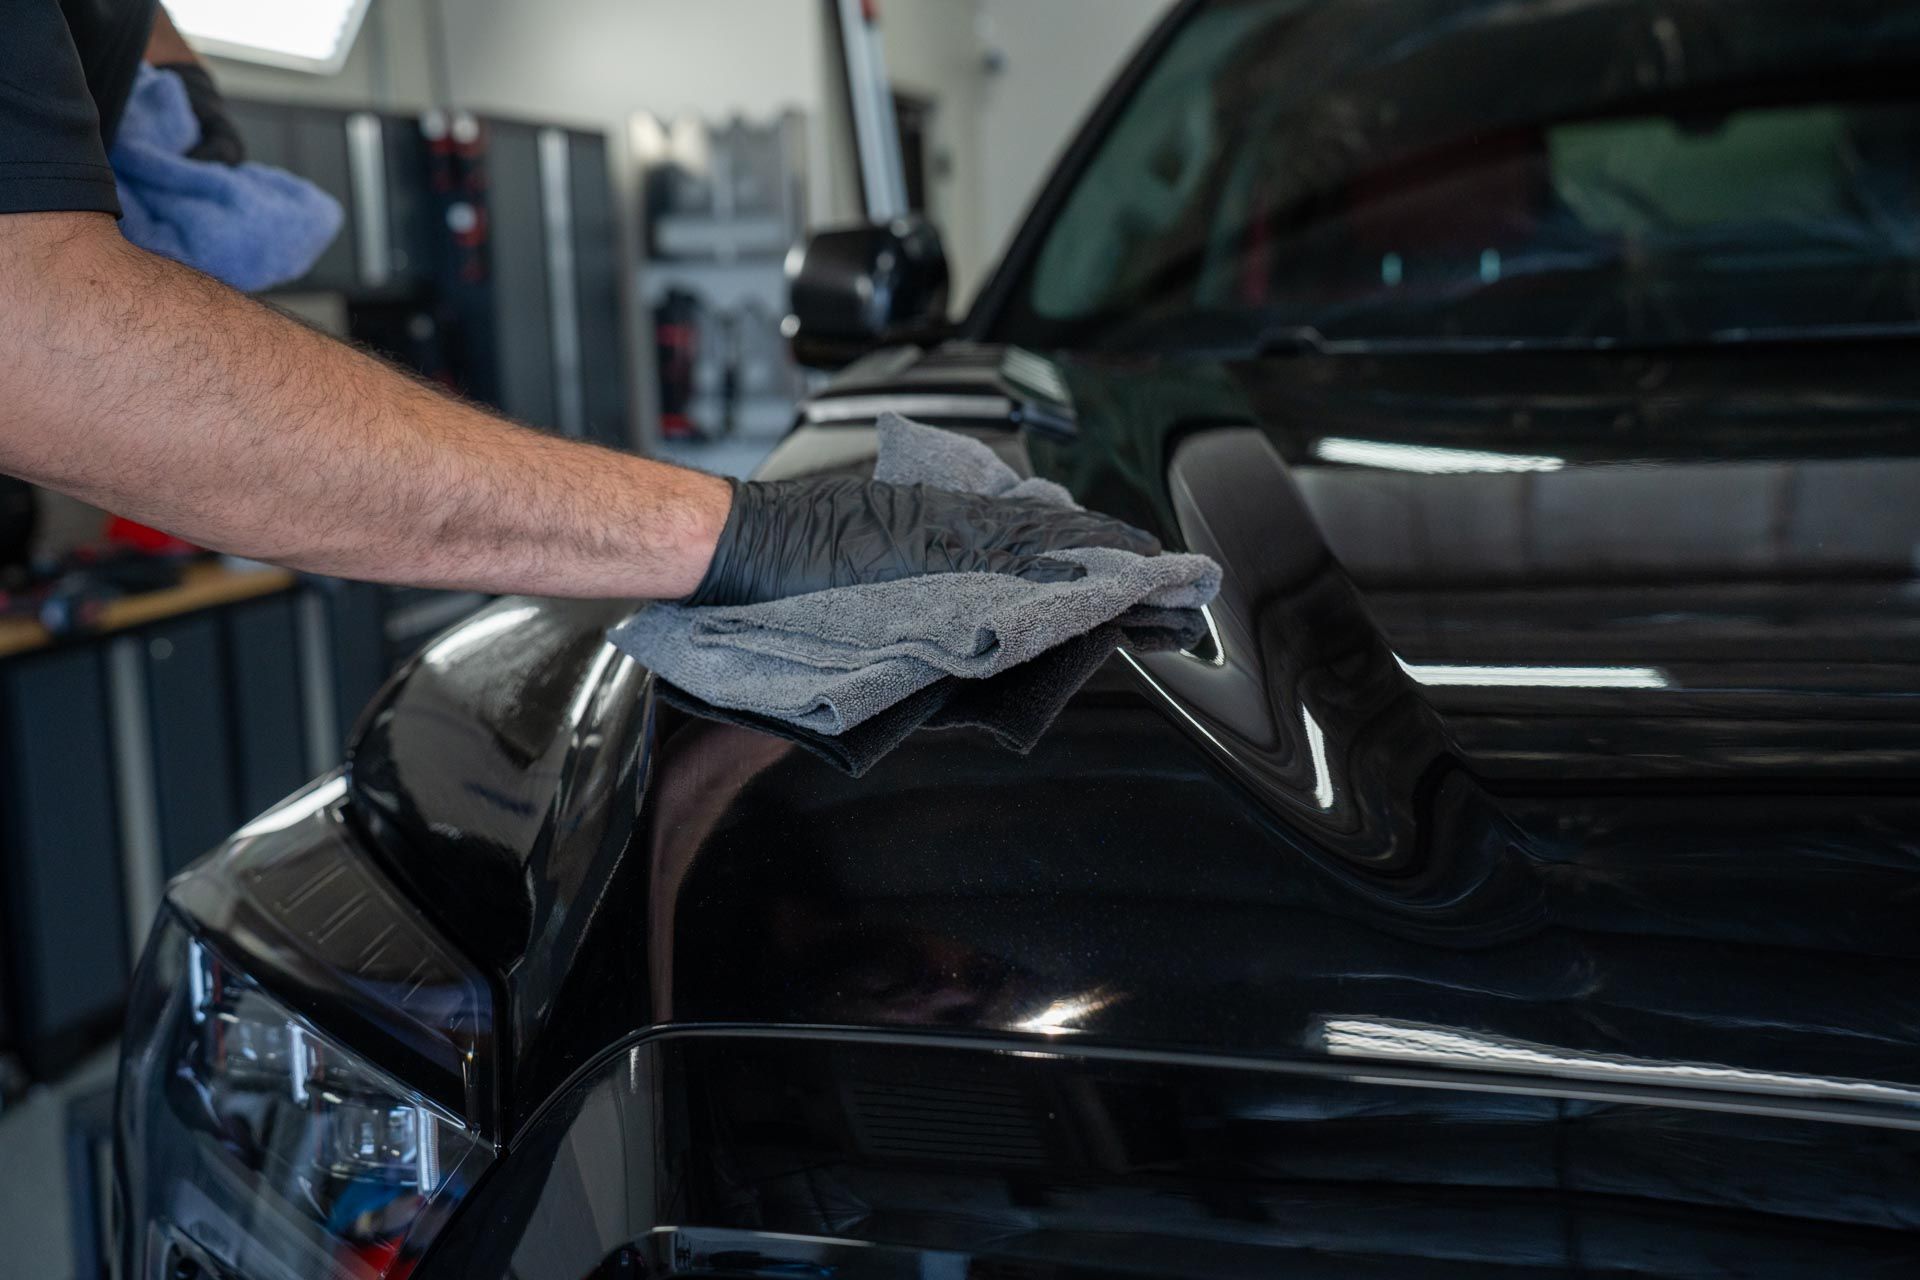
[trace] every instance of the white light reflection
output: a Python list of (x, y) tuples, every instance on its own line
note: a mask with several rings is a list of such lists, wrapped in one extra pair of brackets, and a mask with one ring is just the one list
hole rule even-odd
[(1727, 1066), (1656, 1061), (1617, 1055), (1586, 1054), (1560, 1048), (1430, 1025), (1371, 1019), (1345, 1018), (1323, 1020), (1321, 1031), (1326, 1051), (1332, 1055), (1377, 1061), (1491, 1070), (1534, 1072), (1557, 1077), (1625, 1085), (1649, 1085), (1840, 1100), (1920, 1105), (1920, 1089), (1881, 1082), (1753, 1070)]
[(233, 839), (251, 838), (287, 829), (306, 821), (343, 798), (347, 791), (347, 780), (344, 774), (336, 774), (312, 784), (304, 794), (297, 794), (257, 817), (236, 832)]
[(1218, 668), (1226, 665), (1225, 653), (1218, 628), (1209, 605), (1200, 605), (1199, 612), (1205, 624), (1212, 650), (1211, 656), (1204, 657), (1187, 649), (1178, 650), (1180, 655), (1205, 665)]
[(1667, 689), (1673, 687), (1670, 678), (1658, 668), (1615, 666), (1548, 666), (1457, 664), (1414, 664), (1395, 657), (1406, 674), (1420, 684), (1437, 687), (1478, 687), (1632, 689)]
[(588, 670), (581, 679), (569, 708), (569, 724), (577, 728), (586, 722), (594, 700), (600, 692), (609, 667), (624, 655), (610, 643), (604, 641)]
[(1312, 445), (1312, 455), (1325, 462), (1428, 474), (1551, 472), (1564, 469), (1565, 459), (1551, 456), (1515, 454), (1335, 437), (1326, 437)]
[(305, 1104), (308, 1100), (308, 1083), (312, 1075), (312, 1057), (304, 1030), (297, 1022), (289, 1021), (286, 1025), (289, 1045), (288, 1072), (290, 1095), (295, 1102)]
[(1315, 774), (1314, 798), (1322, 810), (1331, 809), (1334, 799), (1334, 789), (1329, 768), (1323, 730), (1303, 702), (1300, 709)]
[(1083, 1029), (1077, 1024), (1117, 1002), (1119, 997), (1097, 988), (1088, 992), (1054, 1001), (1036, 1013), (1012, 1024), (1013, 1030), (1046, 1035), (1076, 1034)]
[(437, 669), (449, 665), (459, 657), (532, 620), (539, 613), (540, 605), (526, 604), (480, 613), (421, 652), (421, 662)]
[(1227, 749), (1218, 738), (1187, 710), (1185, 706), (1148, 673), (1145, 667), (1131, 654), (1121, 647), (1116, 652), (1170, 707), (1184, 718), (1196, 731), (1218, 750), (1226, 753)]

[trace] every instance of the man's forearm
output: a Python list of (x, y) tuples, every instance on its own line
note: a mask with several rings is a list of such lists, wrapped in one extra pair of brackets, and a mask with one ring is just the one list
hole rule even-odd
[(313, 571), (394, 583), (557, 595), (677, 597), (698, 585), (727, 516), (729, 486), (715, 478), (519, 428), (440, 393), (186, 269), (127, 246), (103, 214), (0, 216), (0, 468), (210, 547)]

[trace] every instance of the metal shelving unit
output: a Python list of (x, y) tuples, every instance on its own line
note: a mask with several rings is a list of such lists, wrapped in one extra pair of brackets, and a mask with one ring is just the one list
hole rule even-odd
[(805, 230), (805, 120), (798, 112), (789, 112), (766, 124), (736, 119), (717, 125), (689, 117), (668, 123), (647, 115), (636, 118), (630, 131), (646, 199), (642, 242), (647, 248), (636, 291), (653, 325), (660, 418), (651, 431), (661, 454), (711, 469), (745, 473), (791, 425), (793, 405), (803, 389), (801, 374), (788, 355), (780, 325), (786, 311), (785, 262)]

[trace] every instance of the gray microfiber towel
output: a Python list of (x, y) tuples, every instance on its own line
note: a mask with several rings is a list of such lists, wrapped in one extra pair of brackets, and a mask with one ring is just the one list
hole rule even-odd
[(1208, 632), (1197, 611), (1139, 608), (995, 677), (978, 681), (946, 676), (842, 734), (825, 736), (788, 722), (712, 706), (665, 682), (657, 686), (663, 702), (690, 715), (745, 727), (790, 741), (852, 777), (860, 778), (916, 732), (977, 728), (998, 747), (1023, 755), (1030, 753), (1068, 702), (1120, 644), (1136, 654), (1189, 648)]
[[(1138, 609), (1195, 609), (1211, 600), (1220, 586), (1220, 568), (1205, 556), (1171, 553), (1148, 557), (1107, 548), (1084, 548), (1050, 553), (1086, 567), (1086, 576), (1072, 582), (1038, 583), (995, 573), (950, 573), (844, 587), (754, 605), (696, 608), (663, 603), (646, 607), (611, 632), (612, 643), (672, 684), (716, 707), (753, 713), (826, 735), (841, 734), (948, 676), (984, 680)], [(878, 423), (879, 451), (874, 478), (896, 484), (918, 484), (1071, 505), (1067, 491), (1045, 480), (1023, 479), (981, 442), (887, 414)]]

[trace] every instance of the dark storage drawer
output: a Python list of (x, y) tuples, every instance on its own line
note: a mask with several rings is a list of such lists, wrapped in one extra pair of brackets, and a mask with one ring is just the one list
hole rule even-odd
[(43, 1076), (64, 1066), (107, 1034), (118, 1018), (130, 966), (122, 865), (116, 813), (108, 695), (101, 654), (90, 647), (15, 658), (0, 666), (0, 756), (4, 761), (4, 789), (0, 789), (0, 892), (4, 892), (4, 919), (0, 926), (15, 1042), (34, 1074)]
[[(340, 200), (346, 215), (342, 233), (311, 272), (286, 291), (324, 291), (346, 298), (353, 335), (524, 423), (621, 447), (630, 445), (618, 222), (605, 135), (515, 121), (479, 121), (481, 144), (468, 159), (435, 159), (418, 121), (401, 116), (239, 101), (231, 109), (252, 157), (307, 177)], [(462, 251), (448, 222), (456, 205), (478, 206), (478, 228)]]
[(629, 446), (628, 402), (621, 322), (619, 240), (605, 137), (596, 134), (568, 133), (568, 142), (573, 236), (579, 313), (580, 363), (585, 437), (616, 448)]
[(19, 1053), (33, 1077), (48, 1079), (109, 1039), (118, 1026), (136, 939), (144, 935), (168, 878), (342, 757), (345, 734), (391, 670), (384, 587), (327, 580), (184, 613), (146, 626), (10, 657), (0, 664), (0, 1050)]
[(310, 776), (306, 758), (305, 714), (303, 709), (295, 602), (289, 596), (280, 596), (228, 609), (224, 621), (231, 674), (231, 712), (235, 753), (238, 813), (242, 822), (257, 815), (304, 784)]
[(290, 291), (329, 291), (356, 297), (410, 296), (425, 289), (433, 277), (437, 208), (429, 190), (425, 151), (417, 123), (409, 117), (257, 102), (233, 102), (229, 108), (251, 159), (291, 171), (318, 185), (341, 203), (344, 215), (341, 232), (306, 277), (285, 287)]
[(230, 114), (244, 142), (249, 159), (296, 173), (331, 194), (348, 213), (340, 232), (309, 274), (286, 287), (293, 290), (347, 291), (357, 286), (356, 246), (344, 112), (251, 102), (230, 103)]
[(217, 615), (204, 612), (155, 628), (141, 636), (149, 708), (154, 792), (159, 820), (159, 844), (163, 875), (170, 877), (232, 833), (239, 820), (235, 799), (236, 766), (226, 676), (226, 652)]
[(345, 739), (359, 715), (389, 674), (385, 625), (385, 608), (382, 588), (370, 584), (343, 582), (330, 583), (326, 593), (336, 706), (335, 753), (344, 753)]
[(619, 237), (604, 135), (510, 121), (485, 121), (487, 227), (498, 406), (511, 417), (534, 426), (622, 447), (628, 446), (627, 391), (621, 319)]
[(538, 130), (531, 125), (493, 121), (486, 124), (488, 189), (487, 226), (492, 251), (490, 260), (501, 410), (517, 420), (550, 431), (560, 427), (552, 334), (554, 317), (548, 272), (549, 252), (544, 222)]
[(293, 109), (290, 124), (291, 146), (287, 168), (315, 183), (338, 200), (346, 213), (341, 230), (302, 282), (303, 287), (346, 292), (360, 287), (359, 261), (345, 114)]

